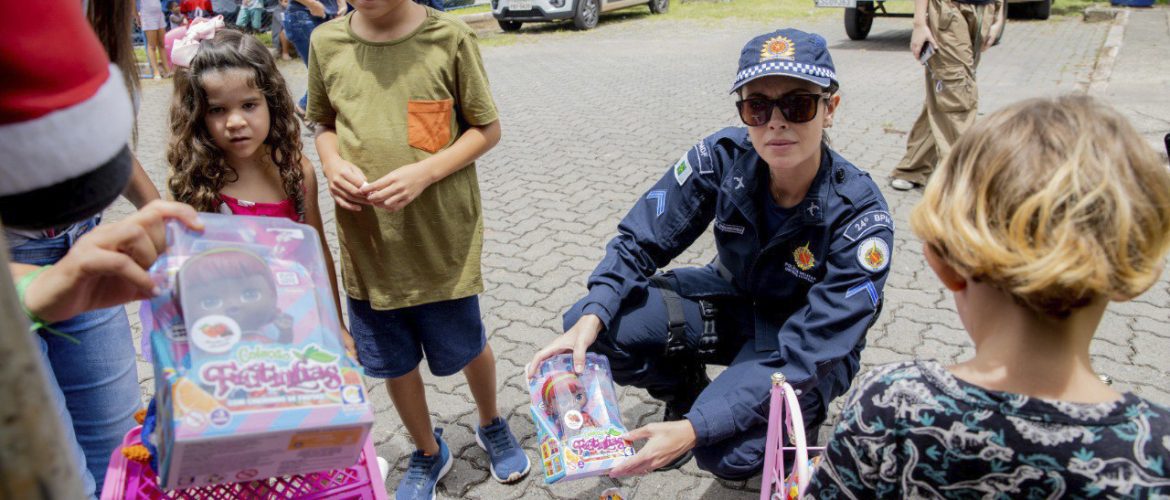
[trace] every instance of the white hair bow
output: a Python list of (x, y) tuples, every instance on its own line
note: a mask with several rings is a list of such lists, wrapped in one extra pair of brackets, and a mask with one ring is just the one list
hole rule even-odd
[(198, 52), (201, 41), (212, 38), (216, 32), (225, 27), (222, 15), (211, 18), (196, 18), (188, 28), (183, 38), (175, 43), (171, 52), (171, 60), (173, 64), (182, 67), (189, 68), (192, 61)]

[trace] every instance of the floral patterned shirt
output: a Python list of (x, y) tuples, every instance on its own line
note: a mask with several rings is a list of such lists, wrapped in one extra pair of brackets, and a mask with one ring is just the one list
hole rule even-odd
[(1152, 498), (1170, 494), (1170, 410), (1127, 392), (1115, 402), (1086, 404), (1037, 399), (1023, 395), (986, 390), (958, 379), (936, 361), (915, 361), (880, 366), (864, 375), (848, 398), (822, 463), (815, 470), (806, 498), (1092, 498)]

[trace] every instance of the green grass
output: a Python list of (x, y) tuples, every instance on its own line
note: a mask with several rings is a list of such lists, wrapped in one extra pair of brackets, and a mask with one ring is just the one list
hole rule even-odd
[(472, 14), (476, 14), (488, 12), (491, 12), (491, 8), (490, 4), (485, 4), (476, 6), (449, 11), (449, 13), (458, 16)]

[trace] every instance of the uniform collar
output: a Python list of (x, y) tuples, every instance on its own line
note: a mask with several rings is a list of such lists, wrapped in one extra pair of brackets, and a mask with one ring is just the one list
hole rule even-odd
[[(746, 152), (733, 165), (728, 176), (723, 179), (722, 186), (725, 192), (729, 193), (732, 201), (748, 221), (756, 225), (761, 208), (760, 202), (766, 194), (768, 176), (765, 171), (766, 165), (752, 146), (745, 133)], [(831, 150), (822, 144), (822, 156), (819, 169), (805, 197), (797, 207), (800, 225), (820, 225), (825, 221), (824, 200), (828, 199), (830, 188), (830, 173), (833, 167), (833, 160)]]

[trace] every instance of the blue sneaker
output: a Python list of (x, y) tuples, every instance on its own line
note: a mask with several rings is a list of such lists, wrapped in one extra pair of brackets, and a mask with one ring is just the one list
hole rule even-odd
[(527, 456), (511, 432), (505, 420), (497, 416), (488, 426), (477, 428), (476, 437), (477, 444), (487, 452), (490, 462), (491, 475), (500, 483), (509, 484), (522, 480), (528, 473), (530, 469), (530, 462)]
[(434, 434), (440, 449), (439, 453), (431, 456), (425, 456), (421, 450), (414, 451), (411, 456), (406, 474), (400, 482), (396, 491), (396, 500), (411, 500), (434, 499), (436, 486), (439, 481), (450, 469), (453, 461), (446, 443), (441, 439), (442, 429), (436, 427)]

